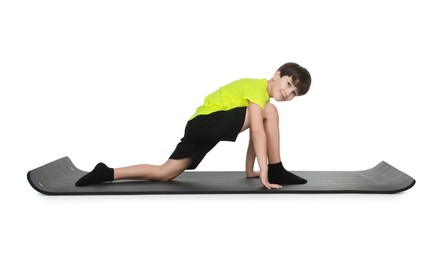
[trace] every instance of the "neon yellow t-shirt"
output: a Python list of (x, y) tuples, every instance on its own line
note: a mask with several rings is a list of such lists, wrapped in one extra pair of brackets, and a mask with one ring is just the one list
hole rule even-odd
[(246, 79), (241, 79), (228, 84), (220, 88), (206, 97), (202, 106), (198, 107), (194, 115), (188, 120), (191, 120), (199, 115), (207, 115), (219, 111), (225, 111), (240, 107), (245, 107), (249, 105), (248, 101), (258, 104), (263, 110), (266, 103), (270, 101), (267, 91), (267, 79), (258, 79), (244, 78)]

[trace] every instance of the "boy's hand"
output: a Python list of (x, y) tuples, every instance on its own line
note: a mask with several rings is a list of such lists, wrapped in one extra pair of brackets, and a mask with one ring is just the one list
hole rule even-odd
[(260, 172), (260, 180), (263, 186), (268, 189), (281, 189), (282, 187), (281, 185), (277, 184), (273, 184), (269, 183), (268, 179), (267, 172)]

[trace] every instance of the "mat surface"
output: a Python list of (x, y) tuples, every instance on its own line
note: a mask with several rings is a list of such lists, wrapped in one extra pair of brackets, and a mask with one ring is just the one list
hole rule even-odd
[(395, 193), (407, 190), (415, 185), (415, 180), (408, 175), (398, 170), (385, 162), (380, 163), (371, 169), (360, 171), (292, 171), (296, 174), (308, 180), (308, 184), (298, 185), (286, 185), (281, 189), (268, 190), (263, 188), (258, 178), (246, 178), (245, 173), (240, 171), (214, 172), (186, 171), (171, 182), (131, 181), (120, 180), (113, 182), (81, 187), (76, 187), (75, 182), (87, 172), (78, 169), (67, 156), (28, 172), (27, 178), (32, 187), (43, 194), (52, 195), (102, 195), (147, 194), (235, 194), (258, 193)]

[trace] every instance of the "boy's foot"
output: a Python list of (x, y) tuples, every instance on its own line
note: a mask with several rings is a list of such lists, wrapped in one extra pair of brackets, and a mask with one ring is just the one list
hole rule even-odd
[(82, 186), (91, 185), (114, 180), (114, 169), (107, 167), (104, 163), (100, 163), (95, 166), (95, 167), (91, 172), (85, 175), (78, 180), (75, 184), (77, 186)]
[(307, 183), (307, 180), (300, 177), (292, 173), (287, 171), (283, 166), (281, 162), (280, 163), (274, 164), (269, 164), (268, 167), (268, 179), (270, 183), (285, 184), (303, 184)]

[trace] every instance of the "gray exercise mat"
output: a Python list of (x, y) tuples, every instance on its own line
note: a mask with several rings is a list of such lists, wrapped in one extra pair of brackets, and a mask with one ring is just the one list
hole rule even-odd
[(371, 169), (360, 171), (292, 171), (296, 174), (308, 180), (308, 184), (298, 185), (283, 185), (283, 189), (276, 189), (268, 190), (263, 188), (258, 178), (247, 178), (243, 171), (220, 171), (214, 172), (186, 171), (171, 182), (163, 182), (122, 180), (94, 185), (79, 187), (75, 186), (76, 181), (87, 172), (78, 169), (68, 157), (64, 157), (28, 172), (27, 177), (29, 182), (34, 189), (44, 194), (51, 195), (114, 195), (137, 194), (241, 194), (264, 193), (395, 193), (407, 190), (414, 186), (415, 182), (413, 178), (383, 161)]

